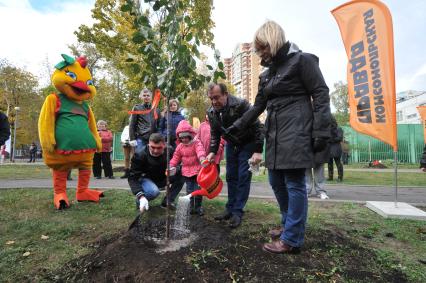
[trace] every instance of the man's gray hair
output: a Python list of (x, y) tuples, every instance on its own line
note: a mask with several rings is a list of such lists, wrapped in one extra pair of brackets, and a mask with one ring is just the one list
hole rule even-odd
[(274, 56), (276, 55), (278, 51), (286, 42), (285, 32), (281, 26), (275, 22), (269, 20), (262, 25), (255, 33), (253, 43), (263, 46), (270, 46), (271, 55)]
[(152, 92), (147, 88), (145, 88), (140, 92), (139, 97), (140, 98), (142, 98), (142, 95), (145, 94), (149, 94), (150, 97), (152, 97)]

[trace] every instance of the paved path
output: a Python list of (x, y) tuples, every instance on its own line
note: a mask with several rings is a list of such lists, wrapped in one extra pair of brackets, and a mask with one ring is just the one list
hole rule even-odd
[[(329, 196), (331, 201), (357, 201), (361, 202), (370, 201), (394, 201), (394, 190), (392, 186), (367, 186), (345, 185), (339, 185), (333, 184), (326, 187)], [(426, 206), (426, 188), (418, 187), (400, 187), (398, 190), (398, 201), (422, 205)], [(33, 180), (0, 180), (0, 189), (11, 188), (52, 188), (52, 183), (51, 179), (35, 179)], [(122, 189), (129, 190), (127, 180), (118, 178), (113, 180), (105, 179), (98, 180), (92, 178), (90, 185), (93, 188), (108, 189)], [(250, 197), (260, 198), (275, 199), (274, 195), (268, 183), (258, 182), (252, 182)], [(75, 188), (77, 183), (76, 180), (68, 181), (68, 187)], [(225, 184), (221, 195), (227, 195), (227, 189)], [(310, 200), (317, 201), (317, 197), (311, 197)]]
[[(393, 173), (395, 169), (391, 168), (384, 169), (372, 168), (348, 168), (345, 165), (343, 170), (347, 171), (368, 172), (382, 172)], [(29, 163), (25, 161), (18, 160), (16, 163), (12, 163), (8, 162), (1, 165), (3, 166), (18, 165), (23, 166), (44, 165), (44, 163), (40, 161), (38, 161), (34, 163)], [(421, 169), (413, 168), (408, 169), (406, 168), (398, 168), (398, 172), (411, 173), (425, 173), (420, 170)], [(123, 166), (124, 164), (125, 163), (117, 162), (113, 162), (113, 168)], [(225, 167), (226, 166), (222, 165), (221, 172), (225, 172)], [(337, 170), (334, 165), (334, 167), (335, 174), (337, 177)], [(327, 166), (325, 166), (325, 170), (327, 173), (328, 169)]]

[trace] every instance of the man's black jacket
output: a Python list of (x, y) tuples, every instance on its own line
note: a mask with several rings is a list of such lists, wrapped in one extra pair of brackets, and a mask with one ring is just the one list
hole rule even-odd
[[(158, 157), (152, 156), (149, 151), (149, 147), (147, 144), (141, 152), (135, 153), (131, 161), (130, 171), (129, 173), (128, 182), (133, 194), (138, 197), (143, 195), (140, 180), (142, 178), (147, 178), (156, 184), (158, 188), (166, 186), (166, 177), (165, 173), (167, 168), (167, 153), (165, 149), (163, 154)], [(174, 149), (170, 148), (170, 157), (171, 157)]]
[(7, 140), (9, 139), (10, 135), (10, 127), (9, 123), (8, 118), (4, 113), (0, 112), (0, 146), (4, 145)]
[(252, 107), (249, 102), (231, 95), (228, 95), (227, 104), (221, 111), (217, 111), (212, 107), (209, 108), (207, 112), (211, 128), (211, 134), (210, 151), (216, 154), (219, 147), (221, 135), (228, 142), (236, 146), (242, 146), (254, 142), (256, 145), (254, 152), (261, 153), (263, 152), (264, 134), (263, 126), (257, 118), (251, 126), (241, 131), (236, 131), (229, 135), (225, 133), (225, 129), (233, 125), (233, 123)]

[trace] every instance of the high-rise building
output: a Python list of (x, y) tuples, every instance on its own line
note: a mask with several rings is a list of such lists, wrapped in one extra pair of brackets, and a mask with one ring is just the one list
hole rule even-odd
[(224, 70), (228, 81), (234, 86), (236, 91), (235, 95), (245, 99), (253, 104), (257, 91), (260, 72), (261, 72), (260, 59), (253, 51), (251, 43), (242, 43), (237, 45), (232, 54), (232, 58), (224, 58)]

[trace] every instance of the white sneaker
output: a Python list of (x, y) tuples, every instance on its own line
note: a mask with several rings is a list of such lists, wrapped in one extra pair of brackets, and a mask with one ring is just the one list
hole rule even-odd
[(325, 192), (321, 192), (319, 196), (320, 198), (320, 199), (324, 200), (329, 199), (329, 197)]

